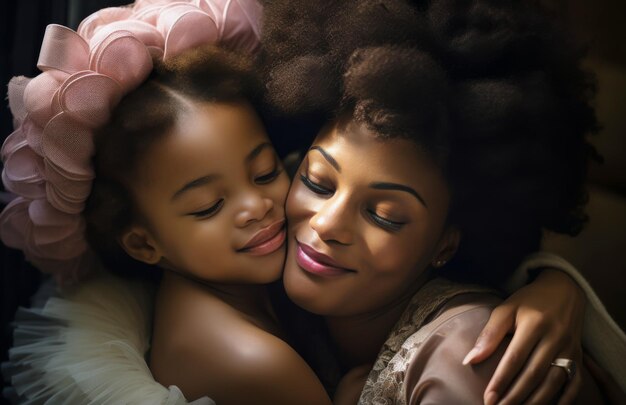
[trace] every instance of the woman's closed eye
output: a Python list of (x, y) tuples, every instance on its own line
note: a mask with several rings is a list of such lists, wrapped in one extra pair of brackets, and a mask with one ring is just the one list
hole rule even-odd
[(333, 190), (329, 189), (314, 182), (308, 177), (304, 174), (300, 174), (300, 179), (303, 184), (312, 191), (318, 195), (329, 196), (333, 194)]
[(378, 214), (372, 210), (367, 210), (368, 214), (374, 223), (382, 228), (386, 230), (397, 231), (401, 229), (407, 222), (394, 221), (384, 217)]
[(198, 218), (206, 218), (210, 217), (214, 215), (220, 210), (223, 205), (224, 201), (224, 199), (219, 199), (217, 202), (210, 207), (209, 208), (198, 211), (192, 212), (186, 215), (192, 216)]

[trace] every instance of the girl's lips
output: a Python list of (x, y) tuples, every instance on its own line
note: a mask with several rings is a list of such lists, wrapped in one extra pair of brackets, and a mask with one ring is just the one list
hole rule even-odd
[(308, 272), (316, 275), (329, 277), (343, 275), (352, 272), (354, 271), (339, 266), (336, 262), (327, 256), (315, 251), (314, 249), (307, 245), (297, 242), (296, 259), (297, 264), (304, 270)]
[(267, 255), (279, 249), (284, 243), (286, 236), (285, 221), (281, 220), (259, 231), (243, 248), (238, 250), (239, 252), (259, 256)]

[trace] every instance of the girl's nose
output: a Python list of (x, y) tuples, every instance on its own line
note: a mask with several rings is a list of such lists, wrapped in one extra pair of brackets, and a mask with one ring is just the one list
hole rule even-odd
[(273, 199), (264, 196), (256, 191), (245, 193), (241, 198), (240, 207), (235, 219), (235, 225), (239, 227), (244, 227), (253, 222), (263, 220), (272, 209), (274, 205)]

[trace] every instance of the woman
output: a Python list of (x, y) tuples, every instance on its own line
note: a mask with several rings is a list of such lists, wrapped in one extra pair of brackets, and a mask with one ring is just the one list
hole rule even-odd
[[(371, 378), (381, 371), (377, 350), (397, 333), (398, 321), (433, 271), (459, 279), (492, 283), (501, 278), (525, 255), (539, 248), (542, 228), (575, 234), (584, 222), (582, 186), (587, 159), (594, 153), (583, 137), (596, 128), (595, 115), (588, 102), (591, 86), (579, 66), (580, 57), (549, 23), (522, 3), (432, 1), (413, 6), (401, 1), (300, 4), (273, 2), (267, 7), (264, 29), (270, 100), (281, 113), (323, 127), (297, 172), (286, 204), (291, 232), (283, 282), (290, 298), (304, 309), (323, 316), (333, 346), (344, 370), (377, 362)], [(488, 386), (483, 374), (466, 394), (469, 399), (486, 387), (485, 403), (548, 399), (555, 392), (545, 384), (529, 397), (528, 389), (547, 373), (547, 380), (573, 378), (572, 368), (561, 369), (561, 360), (549, 368), (550, 356), (527, 378), (519, 380), (505, 395), (500, 382)], [(425, 197), (433, 182), (449, 194)], [(532, 357), (532, 362), (548, 353), (542, 346)], [(575, 396), (571, 386), (561, 401), (568, 402)], [(404, 198), (417, 207), (406, 208)]]

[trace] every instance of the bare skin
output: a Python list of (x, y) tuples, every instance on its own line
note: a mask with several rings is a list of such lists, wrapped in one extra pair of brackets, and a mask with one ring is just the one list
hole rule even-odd
[(221, 290), (211, 289), (209, 294), (204, 286), (173, 273), (168, 272), (159, 291), (155, 310), (158, 315), (155, 321), (151, 368), (156, 379), (165, 386), (177, 385), (190, 400), (208, 395), (219, 404), (259, 403), (291, 404), (295, 403), (314, 404), (329, 402), (320, 383), (316, 383), (317, 378), (303, 360), (283, 339), (280, 328), (271, 308), (266, 289), (262, 286), (225, 286)]

